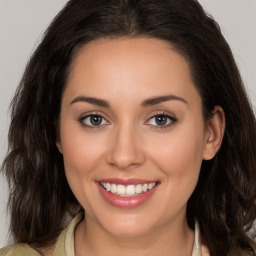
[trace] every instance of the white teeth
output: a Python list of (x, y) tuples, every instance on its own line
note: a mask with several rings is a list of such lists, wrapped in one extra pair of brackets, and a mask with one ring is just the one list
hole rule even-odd
[(124, 185), (117, 185), (117, 189), (116, 193), (119, 195), (122, 195), (126, 193), (126, 190)]
[(148, 188), (148, 184), (144, 184), (142, 187), (143, 192), (146, 192)]
[(102, 186), (108, 191), (114, 194), (116, 194), (122, 196), (134, 196), (142, 193), (153, 188), (156, 184), (157, 183), (149, 183), (151, 184), (145, 183), (146, 184), (128, 185), (126, 186), (119, 184), (101, 183)]
[(154, 183), (150, 183), (148, 186), (149, 189), (152, 189), (154, 187)]
[(135, 186), (133, 185), (128, 185), (126, 188), (126, 195), (134, 195), (135, 193)]
[(116, 184), (109, 185), (111, 186), (111, 191), (112, 193), (116, 193), (117, 192), (117, 188)]
[(136, 194), (138, 194), (142, 193), (143, 189), (142, 191), (142, 186), (143, 185), (139, 184), (137, 185), (135, 190)]
[(110, 191), (111, 189), (111, 185), (108, 183), (104, 183), (104, 186), (107, 191)]

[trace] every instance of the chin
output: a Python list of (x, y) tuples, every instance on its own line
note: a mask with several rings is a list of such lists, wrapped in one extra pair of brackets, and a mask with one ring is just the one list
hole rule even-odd
[(142, 236), (145, 234), (148, 234), (152, 227), (153, 226), (149, 224), (151, 223), (146, 223), (145, 220), (138, 219), (134, 218), (130, 218), (126, 216), (125, 218), (121, 218), (119, 221), (118, 218), (113, 218), (113, 220), (111, 221), (103, 221), (106, 223), (101, 223), (102, 226), (106, 231), (114, 236), (119, 237), (128, 237), (132, 238)]
[(113, 236), (127, 238), (133, 238), (142, 236), (149, 233), (149, 229), (148, 229), (144, 227), (130, 227), (129, 225), (128, 229), (125, 225), (125, 227), (120, 227), (120, 226), (117, 228), (112, 228), (108, 230), (107, 231), (113, 235)]

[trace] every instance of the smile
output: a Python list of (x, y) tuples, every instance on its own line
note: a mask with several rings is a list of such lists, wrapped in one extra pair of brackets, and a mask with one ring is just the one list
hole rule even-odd
[(123, 179), (107, 179), (96, 182), (97, 187), (98, 186), (100, 194), (101, 194), (104, 201), (113, 206), (120, 208), (132, 208), (137, 207), (147, 202), (152, 197), (156, 190), (159, 186), (160, 182), (156, 181), (151, 181), (135, 179), (121, 180)]
[(156, 182), (147, 184), (149, 183), (131, 185), (113, 184), (108, 183), (100, 182), (100, 185), (107, 191), (113, 194), (125, 197), (134, 196), (138, 195), (154, 188), (157, 183)]

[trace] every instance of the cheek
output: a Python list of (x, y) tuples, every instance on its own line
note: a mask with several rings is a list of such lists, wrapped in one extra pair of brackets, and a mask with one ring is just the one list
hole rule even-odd
[(155, 140), (153, 145), (157, 145), (155, 147), (151, 147), (150, 155), (155, 163), (165, 174), (165, 175), (170, 176), (174, 179), (180, 179), (180, 182), (187, 182), (188, 180), (195, 179), (199, 174), (200, 169), (203, 155), (204, 141), (204, 137), (203, 122), (199, 126), (195, 121), (195, 124), (177, 126), (166, 136), (161, 139)]
[[(162, 173), (162, 185), (166, 195), (165, 201), (162, 205), (163, 209), (161, 210), (168, 212), (178, 212), (186, 206), (188, 200), (195, 189), (198, 179), (202, 162), (203, 142), (203, 138), (202, 133), (198, 129), (194, 129), (187, 127), (186, 129), (182, 129), (178, 132), (174, 132), (167, 138), (161, 142), (155, 142), (155, 147), (151, 149), (151, 159)], [(157, 200), (163, 200), (161, 196)]]
[(104, 150), (102, 141), (104, 136), (95, 136), (95, 134), (89, 135), (80, 127), (72, 122), (67, 121), (63, 120), (63, 123), (61, 131), (61, 138), (64, 163), (66, 176), (69, 184), (72, 190), (78, 199), (79, 200), (92, 192), (88, 188), (88, 184), (91, 184), (93, 181), (93, 176), (95, 176), (95, 170), (99, 169), (98, 166), (101, 162), (104, 154)]
[(63, 153), (65, 168), (77, 172), (87, 172), (91, 169), (99, 162), (98, 160), (101, 156), (104, 150), (102, 140), (102, 136), (95, 136), (94, 134), (90, 135), (84, 131), (82, 127), (74, 127), (74, 123), (69, 125), (67, 121), (62, 129), (61, 134)]
[(66, 176), (70, 187), (74, 194), (77, 199), (83, 207), (87, 209), (88, 213), (90, 212), (91, 206), (90, 207), (91, 198), (94, 198), (94, 192), (95, 192), (92, 188), (92, 184), (94, 184), (95, 170), (99, 169), (98, 166), (100, 164), (104, 149), (103, 144), (98, 142), (101, 141), (102, 143), (102, 139), (99, 135), (96, 140), (95, 137), (97, 136), (89, 136), (83, 131), (81, 127), (77, 128), (73, 125), (75, 124), (69, 125), (68, 120), (62, 127), (61, 134), (63, 154), (64, 163)]

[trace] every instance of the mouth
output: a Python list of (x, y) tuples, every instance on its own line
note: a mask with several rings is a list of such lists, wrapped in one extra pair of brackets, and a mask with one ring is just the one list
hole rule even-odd
[(111, 193), (119, 196), (126, 197), (136, 196), (146, 192), (149, 190), (153, 189), (156, 186), (157, 182), (147, 183), (138, 184), (132, 185), (134, 184), (126, 185), (118, 184), (112, 183), (114, 184), (103, 182), (98, 183), (107, 191)]
[(96, 182), (99, 189), (100, 193), (105, 201), (113, 206), (120, 208), (133, 208), (141, 205), (148, 201), (152, 196), (156, 190), (159, 186), (160, 182), (156, 181), (150, 181), (134, 179), (123, 180), (121, 179), (107, 179)]

